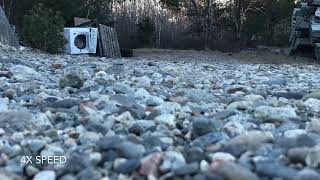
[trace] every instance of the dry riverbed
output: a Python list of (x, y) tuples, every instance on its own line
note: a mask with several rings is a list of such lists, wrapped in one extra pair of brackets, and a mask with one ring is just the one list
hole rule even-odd
[(112, 59), (84, 56), (50, 55), (33, 51), (21, 51), (0, 45), (0, 179), (34, 179), (38, 180), (109, 179), (216, 179), (248, 180), (265, 179), (294, 179), (299, 180), (320, 179), (319, 169), (320, 165), (320, 67), (309, 58), (289, 57), (280, 53), (273, 53), (265, 51), (244, 51), (233, 54), (203, 51), (183, 51), (139, 49), (134, 52), (136, 57), (121, 59)]

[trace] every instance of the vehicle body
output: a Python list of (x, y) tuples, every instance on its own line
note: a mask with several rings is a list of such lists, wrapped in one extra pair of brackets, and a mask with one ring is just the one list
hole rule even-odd
[(300, 3), (300, 7), (298, 8), (294, 8), (292, 16), (291, 30), (290, 39), (290, 43), (291, 53), (293, 53), (300, 49), (301, 47), (306, 46), (313, 47), (315, 52), (315, 56), (317, 60), (320, 60), (320, 0), (308, 0), (308, 1)]

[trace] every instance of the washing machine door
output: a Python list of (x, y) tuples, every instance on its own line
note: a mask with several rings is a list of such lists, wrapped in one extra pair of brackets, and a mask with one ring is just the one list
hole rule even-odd
[(74, 46), (79, 49), (82, 50), (86, 48), (87, 46), (87, 38), (85, 34), (80, 34), (76, 36), (74, 40)]
[(73, 49), (72, 54), (84, 54), (89, 53), (89, 34), (86, 32), (77, 32), (79, 33), (75, 33), (74, 36), (73, 41), (73, 45), (72, 43)]

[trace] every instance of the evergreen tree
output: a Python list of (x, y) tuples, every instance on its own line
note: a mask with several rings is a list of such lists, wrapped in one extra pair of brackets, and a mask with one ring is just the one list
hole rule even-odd
[(24, 19), (23, 39), (29, 44), (33, 47), (37, 48), (50, 53), (57, 53), (62, 50), (66, 41), (62, 32), (64, 27), (64, 21), (60, 13), (44, 7), (42, 4), (38, 4), (31, 10), (30, 14), (26, 15)]

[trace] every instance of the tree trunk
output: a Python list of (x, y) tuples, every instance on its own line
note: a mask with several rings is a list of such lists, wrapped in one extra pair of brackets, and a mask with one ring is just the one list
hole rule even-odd
[(233, 16), (235, 23), (235, 34), (237, 39), (241, 41), (241, 28), (242, 30), (241, 25), (242, 27), (241, 20), (241, 12), (242, 4), (242, 0), (234, 0)]
[(15, 36), (15, 35), (12, 30), (7, 18), (4, 13), (1, 7), (0, 8), (0, 41), (1, 43), (16, 47), (20, 46), (19, 45)]

